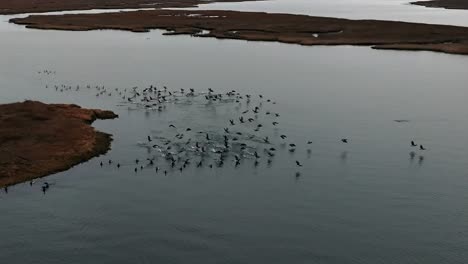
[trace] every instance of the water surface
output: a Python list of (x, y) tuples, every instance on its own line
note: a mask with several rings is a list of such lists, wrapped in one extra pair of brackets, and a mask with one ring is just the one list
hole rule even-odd
[[(94, 126), (115, 136), (112, 149), (107, 155), (38, 181), (35, 185), (21, 184), (10, 188), (8, 194), (0, 193), (0, 257), (7, 263), (254, 263), (465, 263), (468, 251), (467, 174), (468, 129), (466, 57), (427, 52), (378, 51), (365, 47), (305, 47), (286, 44), (207, 39), (184, 36), (164, 37), (159, 30), (144, 34), (109, 31), (69, 32), (28, 30), (12, 25), (2, 35), (0, 46), (0, 103), (31, 99), (115, 110), (120, 116), (118, 120), (97, 121)], [(299, 145), (294, 155), (282, 150), (269, 168), (264, 161), (256, 169), (249, 160), (237, 168), (231, 164), (215, 169), (190, 167), (182, 173), (172, 171), (166, 176), (151, 169), (133, 172), (135, 158), (144, 159), (152, 154), (137, 144), (149, 134), (170, 136), (169, 123), (201, 130), (218, 130), (225, 126), (226, 118), (237, 114), (235, 107), (228, 105), (213, 109), (192, 105), (172, 105), (163, 113), (141, 111), (119, 105), (121, 100), (114, 96), (98, 96), (87, 90), (61, 92), (44, 86), (54, 84), (81, 85), (103, 85), (109, 89), (157, 84), (176, 89), (192, 87), (200, 91), (210, 87), (218, 91), (238, 90), (242, 93), (262, 94), (277, 101), (270, 111), (281, 112), (279, 133), (287, 133), (289, 141)], [(410, 160), (410, 140), (423, 144), (429, 149)], [(295, 178), (295, 159), (304, 163), (301, 177)], [(124, 167), (98, 166), (109, 159), (121, 162)], [(45, 195), (39, 190), (42, 181), (49, 181), (53, 186)], [(56, 75), (37, 74), (44, 69), (56, 71)], [(311, 154), (307, 153), (305, 143), (312, 139)], [(264, 133), (277, 140), (274, 130), (268, 129)], [(344, 137), (351, 139), (347, 146), (338, 141)], [(409, 123), (396, 123), (394, 119), (409, 119)], [(357, 17), (361, 10), (353, 10)]]

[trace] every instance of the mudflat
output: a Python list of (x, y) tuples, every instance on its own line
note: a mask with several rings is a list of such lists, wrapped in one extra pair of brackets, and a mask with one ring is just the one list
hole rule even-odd
[(240, 39), (254, 41), (269, 41), (305, 45), (364, 45), (379, 49), (408, 50), (421, 50), (468, 55), (468, 28), (464, 27), (414, 23), (374, 20), (355, 20), (301, 15), (254, 12), (219, 11), (151, 10), (143, 11), (91, 14), (49, 15), (36, 15), (23, 18), (12, 19), (10, 22), (38, 29), (73, 30), (79, 31), (105, 29), (126, 30), (136, 32), (147, 32), (152, 29), (165, 29), (167, 35), (186, 34), (201, 37), (212, 37), (220, 39)]
[(118, 116), (112, 112), (108, 111), (81, 108), (76, 105), (54, 104), (46, 104), (34, 101), (24, 101), (26, 102), (0, 105), (0, 186), (7, 186), (65, 170), (71, 167), (108, 151), (112, 140), (109, 134), (96, 131), (90, 124), (97, 119), (112, 119)]

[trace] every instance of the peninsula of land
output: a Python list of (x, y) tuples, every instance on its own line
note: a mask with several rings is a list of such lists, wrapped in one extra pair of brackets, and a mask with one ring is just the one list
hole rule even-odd
[(420, 1), (412, 2), (412, 4), (428, 7), (440, 8), (451, 9), (464, 9), (464, 10), (468, 9), (468, 0), (431, 0), (429, 1)]
[(34, 101), (24, 101), (26, 102), (0, 105), (0, 187), (7, 186), (66, 170), (73, 166), (105, 153), (109, 150), (112, 139), (110, 135), (95, 130), (90, 124), (97, 119), (112, 119), (118, 116), (110, 111), (84, 109), (75, 105), (53, 104), (46, 104)]
[(409, 50), (419, 50), (468, 55), (468, 27), (374, 20), (355, 20), (301, 15), (255, 12), (220, 11), (150, 10), (140, 11), (92, 14), (46, 15), (37, 15), (13, 19), (9, 22), (28, 26), (27, 28), (83, 31), (103, 29), (126, 30), (136, 32), (147, 32), (152, 29), (161, 29), (166, 30), (166, 35), (185, 34), (200, 37), (212, 37), (220, 39), (239, 39), (253, 41), (269, 41), (305, 45), (357, 45), (370, 46), (376, 49)]

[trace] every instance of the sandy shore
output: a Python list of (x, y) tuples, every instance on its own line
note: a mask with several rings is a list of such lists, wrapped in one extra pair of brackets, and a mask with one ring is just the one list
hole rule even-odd
[(443, 8), (450, 9), (468, 9), (468, 1), (466, 0), (432, 0), (430, 1), (420, 1), (412, 2), (412, 4), (419, 5), (427, 7)]
[(108, 151), (112, 140), (110, 135), (95, 130), (90, 124), (97, 119), (112, 119), (118, 117), (112, 112), (108, 111), (84, 109), (74, 105), (48, 104), (32, 101), (0, 105), (0, 186), (7, 186), (65, 170), (71, 167)]
[(222, 39), (240, 39), (254, 41), (269, 41), (305, 45), (364, 45), (379, 49), (408, 50), (421, 50), (468, 55), (468, 28), (464, 27), (372, 20), (354, 20), (286, 14), (275, 14), (256, 12), (214, 11), (153, 10), (149, 11), (121, 12), (117, 13), (31, 16), (25, 18), (11, 19), (13, 23), (25, 25), (30, 28), (64, 30), (74, 30), (78, 31), (104, 29), (126, 30), (136, 32), (146, 32), (152, 29), (165, 29), (169, 35), (180, 34), (187, 34), (202, 37), (212, 37)]

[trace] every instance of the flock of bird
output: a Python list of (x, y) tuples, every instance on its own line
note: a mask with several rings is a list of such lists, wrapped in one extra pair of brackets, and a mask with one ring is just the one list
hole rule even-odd
[[(162, 112), (167, 111), (167, 105), (174, 104), (185, 104), (223, 105), (230, 104), (238, 106), (237, 111), (221, 125), (217, 131), (197, 129), (176, 124), (177, 120), (167, 126), (169, 137), (147, 135), (144, 141), (140, 141), (138, 145), (150, 150), (154, 150), (155, 154), (145, 160), (135, 159), (133, 168), (134, 173), (151, 167), (157, 172), (167, 174), (175, 170), (182, 172), (192, 164), (197, 167), (206, 167), (213, 168), (227, 166), (230, 162), (234, 168), (249, 162), (256, 167), (262, 162), (271, 164), (278, 151), (278, 147), (274, 145), (272, 138), (263, 135), (262, 130), (271, 129), (278, 131), (280, 114), (266, 109), (272, 107), (276, 102), (261, 95), (254, 96), (249, 94), (241, 94), (233, 90), (223, 93), (219, 93), (210, 88), (205, 91), (197, 92), (192, 88), (188, 89), (170, 90), (165, 86), (159, 87), (152, 85), (142, 89), (135, 87), (128, 90), (124, 89), (125, 94), (121, 95), (121, 99), (127, 104), (136, 105), (145, 110)], [(281, 146), (288, 147), (288, 151), (292, 153), (296, 152), (296, 144), (287, 141), (287, 135), (280, 134)], [(119, 169), (123, 164), (109, 160), (100, 162), (100, 166), (114, 165)], [(103, 87), (97, 86), (98, 96), (109, 92)], [(294, 165), (299, 168), (304, 165), (297, 159)], [(342, 143), (348, 143), (348, 139), (342, 139)], [(306, 145), (311, 145), (313, 141), (307, 141)], [(295, 177), (301, 176), (299, 170)]]
[[(237, 167), (246, 164), (256, 167), (263, 163), (268, 165), (272, 164), (279, 151), (286, 148), (289, 153), (294, 154), (298, 146), (294, 142), (290, 142), (287, 135), (280, 133), (280, 113), (273, 111), (276, 101), (269, 99), (262, 95), (242, 94), (234, 90), (221, 93), (209, 88), (207, 90), (198, 92), (194, 88), (173, 90), (165, 86), (150, 85), (144, 88), (135, 87), (129, 88), (108, 88), (102, 85), (60, 85), (46, 85), (46, 88), (51, 88), (59, 92), (87, 90), (95, 93), (96, 97), (106, 97), (117, 96), (119, 105), (148, 112), (155, 111), (161, 113), (168, 111), (168, 106), (194, 104), (203, 105), (212, 107), (230, 105), (235, 106), (235, 111), (230, 111), (231, 115), (215, 130), (211, 130), (181, 126), (177, 120), (173, 120), (164, 130), (168, 136), (154, 135), (148, 134), (145, 138), (140, 140), (137, 145), (148, 150), (149, 155), (145, 158), (136, 158), (132, 161), (126, 162), (114, 161), (110, 159), (99, 161), (99, 167), (114, 166), (118, 169), (129, 167), (136, 173), (143, 170), (151, 169), (158, 173), (166, 175), (175, 171), (182, 172), (190, 166), (198, 168), (205, 167), (212, 169), (227, 166)], [(299, 159), (295, 159), (291, 167), (296, 167), (295, 178), (301, 177), (301, 169), (305, 164)], [(306, 151), (310, 154), (313, 142), (309, 140), (300, 144), (306, 146)], [(421, 152), (427, 149), (411, 140), (410, 146), (414, 148), (418, 147)], [(339, 144), (349, 144), (351, 140), (347, 138), (337, 139)], [(46, 181), (41, 188), (44, 193), (49, 189), (50, 185)], [(43, 70), (38, 74), (55, 74), (55, 71)], [(414, 151), (410, 151), (410, 159), (414, 159), (418, 154)], [(420, 155), (419, 159), (421, 163), (425, 156)], [(267, 136), (266, 130), (274, 130)]]
[[(281, 149), (286, 149), (290, 153), (295, 154), (298, 145), (290, 141), (287, 135), (279, 133), (280, 127), (280, 113), (271, 110), (277, 102), (260, 95), (242, 94), (234, 90), (222, 93), (215, 92), (212, 88), (197, 93), (194, 88), (175, 90), (170, 90), (165, 86), (158, 87), (153, 84), (145, 88), (132, 87), (127, 95), (123, 95), (121, 99), (129, 104), (138, 105), (147, 111), (165, 112), (168, 104), (183, 104), (196, 102), (206, 105), (220, 105), (231, 104), (236, 106), (230, 117), (225, 119), (216, 131), (197, 130), (190, 127), (171, 124), (166, 128), (169, 132), (169, 137), (147, 135), (145, 142), (141, 141), (139, 145), (150, 150), (155, 150), (158, 155), (153, 155), (145, 160), (135, 159), (133, 166), (134, 173), (152, 167), (157, 172), (162, 171), (165, 175), (174, 170), (182, 172), (191, 164), (197, 167), (207, 167), (212, 168), (230, 165), (234, 167), (249, 163), (256, 167), (263, 162), (270, 165)], [(292, 166), (296, 167), (295, 177), (300, 177), (303, 164), (300, 160), (296, 160)], [(119, 168), (123, 165), (109, 160), (100, 162), (100, 166), (114, 165)], [(308, 140), (299, 145), (306, 146), (307, 153), (311, 152), (312, 141)], [(411, 141), (410, 145), (422, 151), (426, 150), (424, 146)], [(266, 130), (274, 130), (277, 139), (266, 135)], [(336, 141), (342, 144), (350, 144), (350, 139), (342, 138)], [(107, 92), (103, 86), (97, 88), (103, 95)], [(415, 159), (416, 151), (410, 151), (410, 158)], [(419, 155), (419, 161), (423, 160), (425, 156)], [(279, 145), (274, 144), (279, 141)]]
[(38, 74), (43, 75), (55, 75), (56, 73), (56, 71), (45, 69), (43, 70), (38, 71)]
[[(53, 86), (58, 91), (78, 91), (83, 88), (96, 91), (96, 97), (105, 96), (109, 97), (114, 95), (120, 97), (120, 105), (133, 105), (139, 110), (165, 112), (167, 105), (191, 103), (197, 102), (201, 104), (212, 105), (234, 104), (238, 106), (232, 117), (226, 120), (218, 131), (194, 131), (189, 127), (181, 127), (171, 124), (167, 127), (174, 138), (147, 135), (146, 142), (140, 142), (139, 145), (148, 149), (153, 149), (160, 155), (154, 155), (144, 160), (134, 159), (134, 172), (153, 166), (157, 172), (162, 168), (156, 163), (156, 159), (161, 158), (167, 162), (170, 168), (182, 171), (191, 163), (195, 163), (197, 167), (207, 166), (211, 167), (223, 167), (230, 157), (234, 166), (239, 166), (243, 161), (252, 160), (255, 167), (262, 161), (261, 155), (267, 164), (271, 164), (277, 152), (278, 148), (273, 145), (273, 140), (267, 136), (262, 136), (262, 131), (269, 127), (278, 130), (280, 114), (269, 110), (276, 102), (261, 95), (254, 96), (249, 94), (241, 94), (234, 90), (222, 93), (215, 92), (211, 87), (205, 91), (197, 92), (192, 88), (187, 89), (171, 90), (164, 86), (151, 85), (145, 88), (134, 87), (121, 89), (117, 88), (108, 88), (102, 85), (93, 86), (89, 85), (81, 87), (62, 84)], [(294, 153), (297, 147), (295, 143), (287, 142), (288, 138), (285, 134), (278, 134), (282, 147), (288, 147), (289, 152)], [(99, 166), (114, 165), (118, 168), (122, 167), (121, 163), (111, 161), (101, 161)], [(304, 165), (297, 159), (294, 165), (299, 168)], [(343, 138), (338, 141), (345, 144), (350, 142), (347, 138)], [(307, 146), (312, 145), (312, 140), (303, 143)], [(411, 158), (415, 158), (416, 154), (413, 150), (410, 154)], [(411, 147), (419, 146), (411, 140)], [(421, 144), (419, 150), (426, 150)], [(272, 117), (267, 121), (263, 116)], [(301, 176), (300, 172), (296, 172), (296, 177)], [(168, 170), (164, 168), (163, 173), (167, 174)], [(423, 160), (422, 154), (418, 159)], [(310, 147), (306, 150), (310, 153)]]

